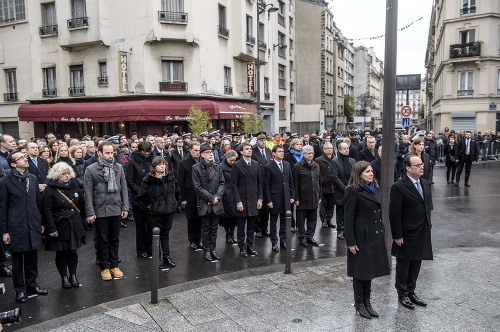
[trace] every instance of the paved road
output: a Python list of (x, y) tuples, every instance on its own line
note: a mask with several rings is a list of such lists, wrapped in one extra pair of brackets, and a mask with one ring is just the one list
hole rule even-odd
[[(95, 263), (92, 243), (85, 246), (80, 252), (79, 278), (83, 285), (80, 289), (65, 290), (61, 288), (60, 281), (54, 262), (54, 254), (41, 251), (39, 256), (39, 285), (49, 290), (49, 296), (31, 300), (21, 307), (24, 313), (23, 327), (39, 323), (112, 301), (143, 293), (149, 291), (150, 261), (135, 257), (134, 226), (131, 221), (129, 229), (123, 230), (121, 238), (121, 265), (126, 277), (120, 281), (105, 282), (100, 279), (99, 270)], [(436, 250), (464, 247), (479, 247), (500, 248), (500, 223), (497, 212), (500, 205), (500, 163), (496, 162), (474, 164), (471, 179), (472, 188), (448, 186), (445, 180), (444, 168), (436, 166), (433, 193), (435, 210), (433, 214), (433, 243)], [(203, 260), (201, 252), (195, 252), (188, 248), (184, 217), (180, 214), (176, 214), (171, 240), (172, 256), (178, 267), (160, 274), (160, 288), (243, 270), (259, 271), (260, 268), (284, 264), (285, 256), (283, 252), (278, 254), (271, 251), (271, 245), (268, 238), (256, 239), (255, 249), (259, 251), (259, 256), (246, 259), (240, 258), (237, 246), (232, 246), (224, 244), (223, 229), (219, 231), (218, 251), (222, 259), (219, 263), (210, 263)], [(318, 226), (316, 239), (325, 245), (318, 248), (303, 248), (298, 246), (294, 252), (293, 262), (303, 262), (345, 256), (345, 243), (337, 240), (335, 230), (323, 229)], [(14, 300), (13, 292), (8, 290), (0, 303), (0, 311), (19, 306)], [(10, 279), (1, 278), (0, 282), (6, 282), (6, 286), (12, 288)]]

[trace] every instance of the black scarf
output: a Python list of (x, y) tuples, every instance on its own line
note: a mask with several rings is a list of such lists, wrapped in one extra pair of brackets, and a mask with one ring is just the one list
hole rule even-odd
[(341, 160), (343, 167), (345, 175), (347, 173), (349, 178), (351, 171), (351, 164), (349, 160), (350, 159), (349, 156), (346, 156), (342, 154), (339, 154), (340, 162)]
[(27, 170), (23, 173), (19, 172), (19, 171), (13, 168), (12, 170), (11, 168), (11, 173), (20, 180), (20, 181), (26, 188), (27, 193), (29, 190), (29, 173)]

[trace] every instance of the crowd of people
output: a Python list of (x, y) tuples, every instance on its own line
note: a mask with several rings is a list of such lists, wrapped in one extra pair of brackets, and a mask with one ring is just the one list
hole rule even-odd
[[(117, 135), (110, 137), (57, 138), (53, 133), (27, 141), (4, 134), (0, 138), (0, 231), (3, 241), (0, 252), (0, 275), (13, 278), (17, 302), (25, 303), (29, 295), (48, 295), (37, 283), (37, 250), (45, 240), (45, 250), (56, 252), (55, 265), (60, 275), (63, 288), (81, 287), (77, 277), (78, 250), (91, 233), (102, 280), (120, 279), (124, 275), (119, 266), (120, 229), (135, 223), (136, 251), (138, 258), (152, 257), (152, 228), (160, 228), (161, 268), (174, 268), (176, 264), (171, 254), (169, 240), (174, 214), (183, 212), (186, 219), (189, 248), (203, 250), (203, 260), (212, 261), (221, 259), (216, 250), (216, 242), (219, 226), (223, 227), (227, 244), (237, 244), (242, 258), (258, 255), (254, 247), (254, 237), (269, 237), (273, 251), (287, 250), (285, 212), (293, 211), (291, 230), (296, 233), (299, 244), (304, 247), (320, 245), (315, 238), (318, 214), (323, 228), (336, 229), (338, 240), (345, 240), (348, 248), (348, 275), (352, 277), (356, 310), (363, 318), (379, 317), (370, 302), (371, 279), (389, 273), (378, 190), (382, 165), (382, 133), (365, 130), (362, 134), (357, 132), (336, 132), (265, 134), (222, 134), (218, 131), (196, 135), (181, 132), (163, 136)], [(414, 292), (420, 265), (414, 262), (432, 258), (430, 242), (433, 166), (442, 159), (438, 141), (443, 142), (448, 183), (458, 184), (465, 167), (465, 186), (469, 186), (471, 163), (490, 154), (486, 143), (498, 139), (489, 132), (484, 136), (443, 131), (439, 134), (418, 132), (412, 137), (402, 133), (395, 136), (394, 153), (395, 184), (391, 190), (391, 225), (394, 241), (392, 252), (397, 258), (396, 283), (400, 304), (413, 310), (413, 304), (426, 305)], [(410, 205), (422, 205), (421, 212), (407, 216)], [(407, 233), (411, 227), (418, 230), (416, 235)], [(5, 262), (12, 259), (12, 270)]]

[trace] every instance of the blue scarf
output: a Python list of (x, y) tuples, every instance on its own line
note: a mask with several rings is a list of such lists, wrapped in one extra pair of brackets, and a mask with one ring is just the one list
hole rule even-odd
[(376, 195), (376, 189), (374, 185), (374, 182), (372, 182), (369, 184), (363, 182), (363, 188), (369, 193), (373, 195)]
[(75, 159), (76, 164), (83, 164), (85, 162), (84, 158), (78, 158), (80, 159)]
[(300, 162), (302, 160), (303, 156), (302, 151), (297, 151), (293, 149), (291, 149), (290, 152), (291, 154), (297, 162)]

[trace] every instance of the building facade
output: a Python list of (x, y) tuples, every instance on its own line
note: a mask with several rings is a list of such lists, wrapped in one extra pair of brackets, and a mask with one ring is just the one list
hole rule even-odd
[[(135, 0), (115, 1), (101, 0), (43, 1), (7, 0), (0, 4), (0, 67), (4, 72), (5, 80), (0, 80), (0, 91), (4, 91), (4, 101), (0, 103), (0, 130), (18, 137), (40, 136), (47, 131), (75, 136), (138, 132), (138, 134), (171, 132), (175, 125), (188, 131), (187, 122), (189, 109), (193, 106), (209, 111), (213, 128), (228, 132), (241, 130), (242, 115), (256, 111), (256, 93), (260, 94), (261, 115), (266, 119), (266, 130), (270, 132), (290, 128), (290, 117), (280, 117), (281, 111), (289, 114), (294, 102), (291, 97), (281, 106), (281, 96), (290, 97), (293, 78), (283, 87), (281, 66), (293, 64), (294, 54), (292, 46), (284, 57), (280, 54), (289, 40), (293, 42), (293, 1), (279, 1), (272, 7), (263, 1), (233, 0), (207, 1), (185, 0), (143, 0), (140, 7)], [(260, 55), (260, 91), (257, 92), (255, 77), (257, 53)]]
[(500, 131), (500, 113), (496, 106), (500, 103), (500, 2), (496, 0), (466, 0), (462, 1), (436, 0), (432, 8), (425, 62), (427, 70), (426, 75), (427, 115), (431, 120), (432, 130), (439, 131), (447, 127), (456, 131), (469, 130), (484, 131), (490, 129)]

